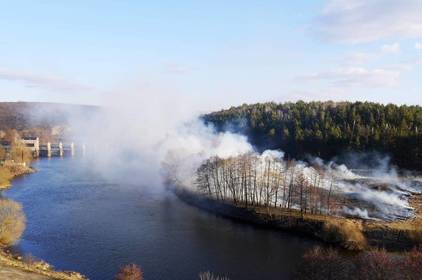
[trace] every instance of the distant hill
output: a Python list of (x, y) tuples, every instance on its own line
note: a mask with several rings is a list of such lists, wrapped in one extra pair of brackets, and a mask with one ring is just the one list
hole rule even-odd
[(69, 121), (75, 116), (88, 118), (97, 112), (99, 108), (94, 106), (76, 105), (52, 103), (26, 102), (0, 102), (0, 131), (5, 132), (9, 130), (16, 130), (22, 136), (37, 136), (41, 137), (43, 141), (48, 141), (53, 139), (66, 137), (69, 132)]
[(295, 103), (268, 103), (244, 105), (208, 114), (203, 116), (205, 122), (214, 124), (219, 131), (229, 130), (244, 133), (255, 146), (260, 149), (282, 149), (291, 157), (302, 159), (309, 155), (318, 156), (324, 159), (331, 159), (350, 152), (378, 152), (390, 155), (393, 163), (405, 168), (422, 170), (422, 106), (399, 106), (391, 104), (387, 105), (365, 102), (340, 102), (313, 102), (307, 103), (300, 101)]

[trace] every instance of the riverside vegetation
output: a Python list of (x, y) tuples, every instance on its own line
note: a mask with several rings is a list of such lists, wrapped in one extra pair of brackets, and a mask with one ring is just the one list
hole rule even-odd
[[(56, 271), (47, 263), (30, 256), (21, 257), (10, 252), (7, 248), (18, 242), (24, 232), (26, 224), (26, 217), (23, 211), (21, 204), (12, 200), (4, 198), (0, 198), (0, 273), (6, 277), (13, 279), (41, 279), (82, 280), (86, 278), (82, 275), (75, 272), (64, 272)], [(14, 130), (12, 134), (2, 135), (10, 142), (10, 150), (7, 151), (0, 147), (0, 189), (4, 189), (11, 186), (11, 180), (15, 177), (34, 172), (29, 166), (32, 159), (31, 151), (22, 144), (17, 133)]]
[[(261, 156), (253, 153), (223, 159), (216, 157), (206, 160), (198, 169), (196, 175), (196, 193), (203, 197), (196, 204), (204, 208), (208, 203), (210, 211), (217, 210), (228, 216), (234, 216), (239, 219), (282, 229), (290, 230), (315, 237), (330, 243), (338, 244), (349, 249), (360, 250), (370, 247), (387, 247), (391, 250), (401, 250), (410, 249), (421, 242), (420, 236), (422, 232), (420, 217), (417, 212), (413, 218), (392, 222), (377, 220), (365, 220), (354, 218), (347, 218), (348, 211), (343, 211), (352, 205), (366, 202), (350, 197), (339, 188), (340, 182), (333, 176), (332, 171), (284, 160), (279, 156), (265, 153)], [(179, 191), (184, 199), (189, 196)]]

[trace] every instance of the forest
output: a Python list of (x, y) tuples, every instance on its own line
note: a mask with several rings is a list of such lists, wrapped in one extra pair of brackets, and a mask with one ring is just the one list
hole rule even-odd
[(396, 105), (390, 104), (386, 105), (367, 102), (308, 102), (299, 101), (295, 103), (261, 103), (250, 105), (244, 105), (204, 115), (201, 118), (208, 124), (214, 125), (218, 131), (231, 131), (243, 133), (248, 136), (249, 140), (260, 151), (267, 149), (282, 149), (289, 158), (304, 159), (309, 155), (316, 156), (327, 160), (354, 152), (375, 152), (389, 155), (393, 164), (403, 168), (415, 170), (422, 170), (422, 107), (418, 106)]

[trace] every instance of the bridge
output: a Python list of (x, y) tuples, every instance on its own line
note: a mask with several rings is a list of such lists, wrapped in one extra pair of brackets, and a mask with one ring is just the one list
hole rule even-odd
[(75, 154), (79, 154), (84, 155), (85, 153), (85, 144), (80, 145), (76, 145), (72, 142), (65, 143), (60, 141), (60, 142), (53, 143), (49, 142), (41, 144), (38, 137), (23, 137), (22, 142), (26, 147), (32, 151), (34, 157), (58, 157), (71, 156), (75, 156)]

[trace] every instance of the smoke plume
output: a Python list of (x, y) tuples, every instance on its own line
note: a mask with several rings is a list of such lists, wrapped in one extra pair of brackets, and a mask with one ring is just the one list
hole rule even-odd
[[(85, 143), (90, 167), (105, 177), (114, 177), (142, 186), (162, 187), (166, 171), (176, 175), (177, 184), (194, 190), (195, 172), (203, 161), (211, 157), (227, 158), (253, 152), (264, 161), (269, 157), (283, 158), (283, 151), (266, 151), (258, 155), (245, 136), (229, 132), (216, 132), (213, 127), (204, 125), (198, 118), (199, 114), (216, 108), (182, 95), (165, 93), (158, 91), (148, 91), (143, 93), (118, 94), (119, 99), (110, 97), (118, 95), (113, 93), (95, 114), (88, 115), (72, 114), (69, 120), (73, 135), (78, 137), (77, 141)], [(400, 176), (398, 170), (390, 166), (388, 158), (380, 157), (375, 160), (376, 164), (369, 167), (359, 163), (359, 159), (355, 159), (353, 166), (363, 166), (362, 170), (353, 170), (342, 164), (337, 164), (333, 161), (327, 163), (315, 157), (306, 162), (295, 162), (295, 169), (300, 171), (310, 182), (316, 172), (325, 171), (320, 187), (328, 189), (334, 183), (336, 190), (347, 198), (350, 203), (342, 207), (338, 214), (368, 219), (394, 220), (412, 217), (414, 213), (409, 204), (409, 199), (413, 194), (422, 192), (422, 179), (414, 176)]]

